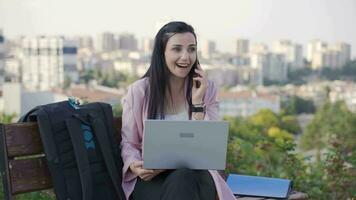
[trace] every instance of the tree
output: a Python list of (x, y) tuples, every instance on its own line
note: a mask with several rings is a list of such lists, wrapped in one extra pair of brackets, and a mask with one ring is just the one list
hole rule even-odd
[(274, 126), (278, 126), (279, 125), (279, 121), (277, 115), (272, 112), (271, 110), (267, 109), (261, 109), (259, 112), (249, 118), (249, 120), (252, 124), (260, 127), (266, 130)]
[(292, 115), (306, 113), (314, 113), (316, 109), (314, 104), (312, 100), (307, 100), (300, 97), (294, 95), (286, 100), (287, 101), (283, 101), (281, 106), (284, 111), (285, 109), (285, 112)]
[(310, 124), (307, 127), (305, 132), (302, 136), (301, 141), (301, 147), (307, 150), (313, 149), (317, 149), (317, 157), (320, 161), (320, 151), (327, 146), (327, 142), (330, 138), (334, 134), (338, 136), (342, 142), (345, 153), (356, 149), (356, 140), (353, 138), (356, 138), (356, 115), (349, 111), (344, 101), (339, 101), (334, 103), (327, 102), (318, 110)]
[[(349, 125), (356, 124), (353, 117), (342, 102), (334, 104), (329, 103), (325, 105), (317, 112), (314, 120), (319, 122), (318, 127), (310, 131), (316, 131), (317, 134), (313, 133), (308, 133), (314, 136), (311, 140), (311, 144), (316, 144), (321, 134), (329, 131), (333, 133), (343, 129), (346, 131), (334, 136), (330, 135), (331, 140), (325, 140), (324, 145), (328, 147), (326, 155), (326, 159), (321, 159), (316, 162), (304, 162), (305, 158), (294, 151), (296, 145), (291, 134), (285, 128), (287, 122), (294, 121), (295, 116), (286, 115), (286, 113), (275, 114), (271, 111), (265, 110), (247, 118), (241, 118), (225, 117), (224, 119), (230, 122), (227, 158), (227, 172), (271, 177), (287, 178), (293, 180), (293, 186), (295, 190), (301, 191), (307, 193), (310, 199), (350, 199), (355, 196), (356, 178), (355, 180), (356, 171), (355, 167), (356, 163), (355, 146), (350, 150), (344, 147), (350, 145), (345, 143), (355, 143), (354, 138), (356, 132), (356, 128)], [(345, 134), (351, 134), (351, 136), (346, 138)]]
[(11, 114), (8, 114), (0, 113), (0, 123), (4, 123), (5, 124), (13, 122), (13, 121), (17, 115), (15, 113)]
[(285, 116), (281, 116), (281, 127), (289, 132), (293, 134), (297, 134), (301, 133), (301, 128), (297, 119), (294, 115), (283, 115)]

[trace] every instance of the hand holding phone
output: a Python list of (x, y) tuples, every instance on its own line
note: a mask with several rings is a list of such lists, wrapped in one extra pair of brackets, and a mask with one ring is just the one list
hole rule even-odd
[(204, 96), (208, 86), (208, 82), (206, 73), (204, 71), (198, 63), (196, 66), (197, 67), (192, 70), (194, 70), (193, 77), (192, 92), (192, 103), (196, 104), (201, 103), (202, 103), (203, 99)]
[[(196, 88), (199, 88), (200, 86), (200, 81), (195, 81)], [(201, 77), (198, 73), (194, 73), (193, 76), (193, 78), (200, 77)]]

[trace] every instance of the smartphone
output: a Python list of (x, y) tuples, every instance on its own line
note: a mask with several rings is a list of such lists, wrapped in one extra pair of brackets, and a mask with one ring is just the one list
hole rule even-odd
[[(199, 88), (201, 83), (199, 82), (201, 81), (195, 81), (197, 89), (198, 88)], [(193, 78), (197, 77), (201, 77), (200, 76), (199, 74), (194, 72), (193, 77)], [(197, 58), (196, 63), (197, 61), (197, 65), (195, 65), (194, 69), (196, 69), (198, 64), (199, 64), (199, 60)]]

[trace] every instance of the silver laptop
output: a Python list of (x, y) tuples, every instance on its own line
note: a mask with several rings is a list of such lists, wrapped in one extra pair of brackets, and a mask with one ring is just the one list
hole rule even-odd
[(145, 125), (143, 143), (143, 167), (146, 169), (177, 169), (181, 168), (196, 169), (216, 169), (218, 170), (225, 169), (227, 148), (228, 128), (228, 122), (224, 121), (180, 121), (158, 120), (145, 120)]

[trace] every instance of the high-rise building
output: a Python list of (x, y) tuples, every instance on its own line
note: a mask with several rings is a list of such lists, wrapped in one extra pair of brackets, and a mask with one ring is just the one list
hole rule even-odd
[(206, 59), (210, 59), (212, 56), (216, 51), (216, 43), (213, 41), (207, 40), (209, 41), (203, 41), (202, 44), (201, 49), (201, 53), (202, 57)]
[(254, 43), (256, 44), (252, 44), (249, 49), (249, 53), (267, 53), (269, 50), (268, 45), (267, 45), (263, 43)]
[(145, 53), (152, 53), (153, 48), (154, 44), (154, 40), (150, 38), (144, 38), (143, 40), (142, 38), (142, 43), (141, 50)]
[(314, 40), (310, 41), (307, 45), (307, 60), (310, 62), (312, 62), (313, 58), (313, 55), (318, 52), (320, 52), (326, 50), (328, 45), (327, 44), (327, 43), (320, 40)]
[(78, 45), (76, 41), (72, 40), (68, 40), (62, 37), (47, 37), (41, 36), (39, 37), (26, 37), (22, 39), (23, 59), (22, 78), (25, 88), (32, 90), (47, 90), (63, 86), (64, 80), (67, 78), (75, 82), (79, 79), (77, 68), (77, 49)]
[(93, 39), (91, 36), (79, 36), (76, 38), (78, 41), (78, 48), (83, 48), (92, 49), (94, 48)]
[(296, 70), (304, 67), (303, 56), (302, 46), (298, 44), (294, 44), (289, 40), (278, 40), (273, 43), (273, 47), (272, 49), (274, 53), (284, 55), (288, 66), (288, 68), (290, 71), (294, 71)]
[(261, 70), (263, 80), (273, 81), (280, 82), (285, 81), (287, 78), (287, 64), (285, 60), (285, 56), (281, 54), (267, 53), (254, 53), (256, 54), (251, 54), (251, 66), (252, 68)]
[(125, 33), (119, 35), (119, 40), (118, 45), (119, 43), (119, 49), (122, 50), (137, 51), (138, 49), (138, 44), (137, 40), (133, 34)]
[(340, 68), (344, 66), (351, 58), (351, 47), (349, 44), (345, 43), (337, 43), (333, 45), (329, 45), (325, 42), (323, 42), (318, 40), (314, 40), (308, 43), (308, 56), (310, 60), (312, 69), (320, 69), (326, 67), (334, 69)]
[(250, 49), (249, 48), (249, 40), (245, 39), (237, 39), (236, 46), (236, 51), (237, 55), (243, 55), (248, 54)]
[(331, 48), (334, 49), (336, 52), (337, 50), (340, 54), (340, 61), (339, 65), (342, 66), (346, 64), (347, 62), (351, 60), (351, 45), (346, 43), (340, 42), (338, 43), (337, 43)]
[(116, 49), (117, 49), (117, 41), (115, 40), (115, 36), (113, 33), (109, 32), (105, 32), (101, 34), (100, 33), (97, 37), (96, 46), (96, 51), (100, 52), (104, 52), (113, 51)]
[(3, 35), (2, 29), (0, 29), (0, 87), (2, 87), (4, 80), (5, 72), (4, 74), (5, 64), (5, 39)]
[(5, 73), (4, 78), (5, 82), (20, 82), (21, 74), (21, 60), (18, 58), (15, 57), (11, 58), (7, 58), (5, 61), (5, 67), (4, 69)]

